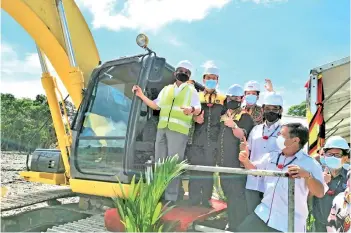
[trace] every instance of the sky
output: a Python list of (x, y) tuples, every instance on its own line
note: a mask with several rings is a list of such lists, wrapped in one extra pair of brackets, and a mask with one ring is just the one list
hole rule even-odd
[[(166, 58), (167, 62), (174, 66), (181, 60), (189, 60), (196, 69), (192, 77), (201, 82), (204, 65), (215, 64), (220, 70), (219, 89), (224, 92), (232, 84), (244, 85), (249, 80), (259, 81), (263, 92), (265, 78), (271, 78), (275, 90), (283, 96), (285, 111), (292, 105), (299, 104), (306, 96), (304, 86), (312, 68), (349, 56), (350, 50), (350, 0), (177, 0), (76, 0), (91, 30), (101, 58), (103, 62), (125, 56), (139, 54), (143, 52), (135, 43), (136, 36), (142, 32), (147, 34), (150, 41), (149, 45), (158, 55)], [(33, 97), (37, 94), (44, 93), (40, 82), (41, 70), (34, 41), (7, 13), (1, 10), (1, 93), (11, 93), (18, 97)]]

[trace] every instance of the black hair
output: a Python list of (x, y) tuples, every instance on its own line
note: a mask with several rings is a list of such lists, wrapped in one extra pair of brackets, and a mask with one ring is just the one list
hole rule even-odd
[(300, 123), (289, 123), (282, 125), (285, 126), (289, 129), (289, 134), (290, 138), (298, 137), (300, 140), (299, 144), (300, 148), (303, 148), (308, 141), (309, 137), (309, 132), (308, 128), (304, 126)]
[[(180, 67), (176, 68), (175, 72), (177, 72), (178, 71)], [(189, 72), (189, 76), (191, 76), (191, 71), (187, 69)]]
[[(260, 93), (260, 91), (256, 91), (257, 95), (258, 97)], [(244, 91), (245, 96), (246, 94), (246, 92), (248, 91)]]

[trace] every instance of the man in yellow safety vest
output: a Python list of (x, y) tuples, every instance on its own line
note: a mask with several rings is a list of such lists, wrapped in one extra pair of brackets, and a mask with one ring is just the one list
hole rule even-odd
[[(189, 131), (192, 124), (194, 115), (198, 115), (201, 111), (201, 106), (198, 94), (193, 85), (189, 84), (188, 82), (191, 75), (192, 66), (189, 61), (186, 60), (179, 62), (174, 73), (176, 79), (175, 83), (164, 87), (155, 100), (151, 100), (143, 94), (143, 92), (139, 86), (135, 85), (132, 90), (146, 105), (155, 110), (160, 110), (159, 120), (155, 146), (155, 157), (156, 161), (161, 160), (169, 156), (173, 156), (177, 154), (180, 160), (184, 160), (184, 155), (188, 139)], [(166, 201), (177, 202), (180, 186), (180, 179), (175, 179), (168, 187), (165, 194)]]

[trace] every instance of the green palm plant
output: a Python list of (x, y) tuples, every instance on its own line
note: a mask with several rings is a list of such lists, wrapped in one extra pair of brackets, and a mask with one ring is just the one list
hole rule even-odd
[(122, 198), (114, 198), (117, 209), (126, 232), (157, 232), (170, 231), (174, 226), (174, 224), (166, 225), (160, 221), (163, 216), (175, 206), (166, 207), (162, 208), (162, 204), (160, 201), (161, 197), (169, 184), (171, 183), (173, 179), (179, 176), (183, 173), (186, 163), (183, 161), (179, 163), (177, 154), (176, 156), (166, 158), (165, 160), (155, 164), (154, 171), (148, 172), (145, 174), (147, 182), (143, 183), (143, 175), (136, 184), (134, 175), (127, 195), (123, 190), (121, 182)]
[(214, 190), (215, 194), (219, 200), (227, 202), (227, 200), (224, 194), (220, 184), (220, 176), (218, 172), (216, 172), (213, 177), (214, 179)]

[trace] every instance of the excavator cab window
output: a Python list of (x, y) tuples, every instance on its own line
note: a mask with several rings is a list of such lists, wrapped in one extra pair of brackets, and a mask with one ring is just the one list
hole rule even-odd
[(76, 122), (73, 128), (73, 139), (71, 157), (71, 173), (74, 178), (107, 181), (116, 181), (116, 176), (123, 182), (128, 182), (133, 174), (137, 174), (143, 170), (145, 162), (154, 155), (154, 145), (158, 120), (158, 113), (148, 108), (132, 91), (132, 87), (137, 84), (145, 90), (145, 94), (151, 99), (155, 99), (162, 88), (166, 85), (174, 81), (172, 76), (173, 68), (165, 64), (165, 59), (147, 55), (133, 56), (106, 63), (94, 71), (78, 113)]

